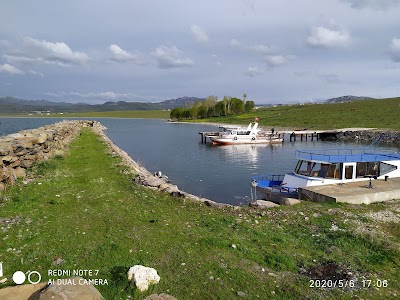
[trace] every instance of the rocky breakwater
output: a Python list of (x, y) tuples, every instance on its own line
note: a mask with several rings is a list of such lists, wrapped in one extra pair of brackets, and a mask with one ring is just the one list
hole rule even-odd
[(0, 191), (6, 190), (7, 185), (13, 185), (17, 178), (22, 178), (26, 176), (26, 169), (30, 168), (34, 163), (43, 161), (62, 153), (63, 150), (75, 136), (79, 134), (80, 130), (84, 127), (92, 127), (99, 122), (91, 121), (72, 120), (70, 121), (63, 121), (55, 124), (49, 125), (35, 129), (21, 131), (17, 133), (2, 137), (0, 137)]
[(340, 140), (355, 141), (372, 142), (378, 139), (379, 137), (381, 142), (390, 143), (400, 143), (400, 132), (398, 131), (393, 131), (371, 130), (367, 130), (365, 131), (347, 131), (341, 135), (338, 136), (339, 141)]

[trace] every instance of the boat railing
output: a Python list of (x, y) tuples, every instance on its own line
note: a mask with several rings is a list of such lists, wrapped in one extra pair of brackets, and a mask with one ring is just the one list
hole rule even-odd
[(284, 178), (285, 175), (263, 175), (259, 176), (254, 176), (252, 177), (252, 181), (258, 182), (263, 181), (278, 181), (282, 182)]
[(272, 192), (276, 192), (277, 193), (291, 195), (298, 194), (298, 188), (291, 187), (279, 186), (275, 186), (272, 188)]
[(255, 183), (267, 183), (266, 187), (263, 185), (259, 186), (258, 184), (255, 185), (267, 190), (269, 193), (273, 193), (277, 194), (286, 195), (293, 197), (297, 195), (298, 193), (298, 188), (290, 187), (286, 186), (283, 182), (284, 176), (286, 175), (273, 175), (267, 174), (269, 175), (253, 176), (252, 178), (252, 182)]
[(375, 161), (388, 160), (396, 160), (400, 159), (400, 154), (390, 152), (386, 152), (381, 150), (380, 149), (378, 153), (376, 148), (349, 148), (345, 149), (341, 148), (342, 149), (325, 149), (317, 150), (319, 149), (305, 150), (296, 150), (296, 158), (305, 160), (324, 161), (332, 162), (335, 161), (353, 161), (356, 156), (360, 161), (366, 160), (367, 161), (377, 160)]

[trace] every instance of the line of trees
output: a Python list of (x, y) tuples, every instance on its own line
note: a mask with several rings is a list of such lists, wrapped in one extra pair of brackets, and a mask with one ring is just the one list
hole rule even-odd
[(222, 101), (218, 101), (218, 96), (210, 96), (205, 99), (207, 100), (196, 102), (192, 107), (186, 108), (179, 107), (172, 109), (170, 114), (170, 118), (179, 120), (184, 119), (200, 119), (212, 117), (217, 117), (235, 115), (240, 114), (246, 112), (250, 112), (254, 107), (254, 102), (249, 100), (247, 101), (245, 100), (246, 94), (244, 94), (244, 100), (239, 99), (239, 98), (224, 96)]

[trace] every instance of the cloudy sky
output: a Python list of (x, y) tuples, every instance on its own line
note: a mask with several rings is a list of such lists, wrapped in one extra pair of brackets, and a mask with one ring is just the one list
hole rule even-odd
[(119, 0), (115, 1), (95, 0), (73, 0), (65, 1), (43, 0), (3, 0), (0, 7), (0, 96), (13, 96), (28, 99), (94, 103), (119, 100), (153, 102), (184, 96), (205, 97), (209, 95), (242, 97), (243, 93), (257, 103), (294, 103), (346, 95), (359, 95), (375, 97), (387, 97), (400, 96), (400, 0), (274, 0)]

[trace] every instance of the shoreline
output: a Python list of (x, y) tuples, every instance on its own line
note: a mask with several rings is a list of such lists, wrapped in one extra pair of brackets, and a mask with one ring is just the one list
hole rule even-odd
[(113, 155), (119, 156), (127, 167), (134, 171), (137, 176), (134, 181), (148, 188), (162, 192), (166, 192), (175, 197), (203, 203), (208, 206), (219, 208), (230, 208), (237, 209), (242, 207), (229, 204), (216, 202), (212, 200), (194, 195), (180, 190), (178, 186), (169, 183), (162, 179), (155, 176), (134, 160), (123, 150), (112, 142), (105, 132), (107, 128), (99, 122), (94, 121), (93, 130), (107, 146)]

